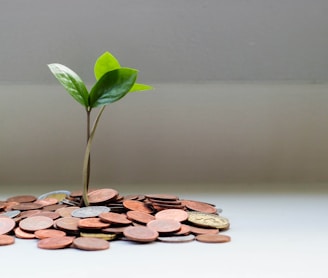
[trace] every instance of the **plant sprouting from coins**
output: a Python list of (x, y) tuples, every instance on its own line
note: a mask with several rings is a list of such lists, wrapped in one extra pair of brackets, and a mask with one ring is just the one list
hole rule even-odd
[[(86, 127), (87, 131), (87, 142), (84, 156), (82, 180), (83, 184), (83, 194), (82, 205), (89, 206), (88, 193), (90, 178), (90, 156), (91, 146), (99, 120), (106, 106), (119, 100), (129, 93), (132, 92), (149, 90), (153, 89), (152, 86), (136, 83), (138, 70), (132, 68), (122, 67), (117, 59), (110, 52), (104, 52), (96, 61), (94, 67), (94, 73), (96, 80), (96, 82), (89, 92), (85, 84), (79, 76), (73, 71), (64, 65), (56, 63), (49, 64), (48, 67), (56, 78), (63, 86), (70, 95), (85, 108), (87, 119)], [(96, 108), (100, 108), (92, 126), (91, 125), (91, 113)]]

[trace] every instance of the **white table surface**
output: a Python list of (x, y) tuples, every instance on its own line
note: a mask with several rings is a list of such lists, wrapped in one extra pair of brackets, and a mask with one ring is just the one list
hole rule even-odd
[[(263, 278), (274, 277), (328, 277), (328, 195), (327, 191), (311, 193), (307, 192), (232, 192), (211, 192), (201, 193), (193, 191), (188, 193), (179, 193), (180, 198), (199, 200), (213, 203), (224, 210), (221, 215), (229, 218), (232, 227), (227, 231), (221, 233), (231, 236), (231, 243), (216, 244), (201, 243), (196, 241), (187, 243), (169, 243), (157, 242), (149, 244), (139, 244), (123, 241), (110, 241), (110, 249), (103, 251), (83, 251), (75, 249), (51, 250), (37, 249), (36, 240), (25, 240), (17, 239), (14, 245), (0, 247), (0, 268), (1, 278), (3, 273), (10, 275), (5, 277), (143, 277), (155, 278), (160, 277), (259, 277)], [(13, 190), (9, 188), (0, 195), (0, 201), (12, 195), (21, 195), (48, 192), (40, 189), (28, 192), (21, 189)]]

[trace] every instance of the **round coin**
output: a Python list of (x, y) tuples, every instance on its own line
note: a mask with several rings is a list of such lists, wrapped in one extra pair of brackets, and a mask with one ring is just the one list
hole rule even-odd
[(187, 212), (181, 209), (165, 209), (156, 213), (155, 216), (156, 219), (171, 219), (175, 220), (179, 222), (182, 222), (187, 220), (189, 215), (188, 214)]
[(130, 210), (139, 211), (147, 213), (152, 213), (152, 209), (147, 206), (146, 204), (141, 201), (135, 200), (124, 200), (123, 203), (124, 207)]
[(73, 244), (74, 247), (79, 249), (89, 251), (93, 251), (104, 250), (109, 249), (109, 242), (101, 238), (81, 237), (79, 237), (74, 239)]
[(58, 228), (62, 230), (72, 232), (76, 232), (79, 230), (78, 226), (79, 218), (71, 217), (62, 217), (64, 218), (60, 218), (56, 220), (55, 219), (54, 225), (55, 223), (56, 228)]
[(151, 221), (154, 220), (155, 220), (155, 216), (151, 215), (151, 214), (139, 211), (134, 211), (132, 210), (127, 212), (127, 218), (133, 221), (135, 221), (141, 223), (146, 224)]
[(128, 219), (126, 215), (124, 214), (115, 213), (111, 212), (104, 212), (99, 215), (99, 217), (102, 221), (115, 224), (127, 225), (132, 223), (132, 221)]
[(13, 208), (11, 209), (24, 211), (27, 210), (32, 210), (39, 209), (43, 207), (43, 205), (32, 202), (30, 203), (20, 203), (11, 207)]
[(16, 202), (21, 203), (34, 202), (37, 198), (35, 196), (31, 195), (17, 195), (19, 196), (14, 196), (7, 199), (6, 202)]
[(37, 198), (40, 200), (40, 199), (53, 198), (57, 199), (58, 202), (62, 201), (64, 199), (70, 195), (70, 191), (64, 190), (56, 190), (58, 191), (54, 191), (43, 194)]
[(23, 219), (19, 223), (19, 227), (23, 230), (29, 232), (34, 232), (38, 230), (45, 229), (52, 227), (54, 222), (51, 218), (44, 216), (34, 216)]
[(196, 238), (197, 241), (208, 243), (221, 243), (230, 242), (231, 240), (230, 236), (225, 235), (213, 234), (200, 234), (202, 235), (197, 235)]
[(213, 214), (217, 213), (217, 211), (216, 207), (210, 204), (202, 202), (190, 200), (183, 200), (182, 202), (187, 208), (191, 210), (205, 213), (209, 213)]
[(221, 229), (228, 229), (230, 225), (229, 221), (227, 218), (214, 214), (207, 213), (193, 212), (189, 212), (189, 214), (188, 221), (198, 226), (205, 227)]
[(144, 226), (131, 226), (124, 229), (123, 234), (126, 238), (132, 241), (139, 242), (143, 242), (143, 243), (155, 241), (158, 237), (159, 236), (158, 232), (154, 230)]
[(176, 243), (189, 242), (194, 240), (195, 238), (195, 236), (190, 234), (191, 235), (181, 236), (174, 236), (158, 237), (158, 240), (163, 242)]
[(111, 225), (108, 223), (102, 222), (100, 218), (93, 217), (95, 218), (88, 218), (80, 219), (78, 222), (78, 227), (84, 229), (101, 229), (109, 227)]
[(14, 231), (15, 235), (17, 238), (26, 239), (32, 239), (36, 238), (34, 233), (30, 232), (26, 232), (21, 229), (19, 228), (21, 227), (16, 227)]
[(13, 244), (15, 242), (15, 238), (12, 236), (2, 234), (1, 236), (0, 234), (0, 246), (9, 245)]
[(53, 237), (59, 237), (66, 236), (66, 233), (63, 231), (58, 230), (54, 229), (42, 229), (44, 230), (39, 230), (34, 232), (35, 237), (39, 239), (41, 239)]
[(72, 212), (73, 211), (80, 208), (81, 207), (75, 206), (71, 206), (73, 207), (64, 207), (60, 208), (55, 211), (56, 212), (62, 217), (70, 217)]
[(6, 234), (14, 229), (16, 223), (13, 219), (6, 217), (2, 217), (4, 218), (0, 218), (0, 235)]
[(88, 194), (89, 203), (92, 204), (99, 204), (104, 203), (110, 201), (114, 199), (118, 196), (118, 192), (117, 191), (113, 189), (109, 189), (105, 188), (106, 189), (98, 189), (93, 191), (89, 193)]
[(104, 212), (109, 212), (110, 210), (108, 207), (104, 206), (89, 206), (87, 207), (83, 207), (72, 211), (71, 214), (74, 217), (81, 218), (96, 217), (100, 214)]
[(62, 237), (54, 237), (46, 238), (39, 240), (37, 246), (42, 249), (60, 249), (65, 248), (71, 245), (74, 239), (74, 237), (64, 236), (60, 236)]
[(22, 213), (21, 212), (20, 210), (9, 210), (11, 211), (7, 211), (1, 214), (2, 216), (6, 216), (10, 218), (14, 218)]
[(170, 233), (178, 231), (181, 227), (181, 223), (175, 220), (171, 219), (156, 219), (147, 223), (147, 227), (156, 231), (159, 233)]

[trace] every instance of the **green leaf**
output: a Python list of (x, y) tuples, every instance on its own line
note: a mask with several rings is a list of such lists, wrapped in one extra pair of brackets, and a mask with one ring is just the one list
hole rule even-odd
[(129, 92), (144, 91), (148, 90), (152, 90), (153, 88), (152, 86), (144, 84), (135, 83), (132, 88), (131, 88)]
[(137, 76), (137, 72), (135, 69), (125, 68), (120, 68), (108, 72), (103, 75), (97, 82), (91, 90), (89, 97), (89, 102), (91, 108), (102, 106), (112, 103), (119, 100), (127, 94), (135, 83)]
[(117, 69), (121, 67), (120, 64), (116, 58), (109, 52), (106, 52), (99, 56), (95, 63), (94, 68), (94, 73), (96, 80), (98, 80), (106, 73), (113, 70)]
[(87, 107), (89, 106), (88, 99), (88, 91), (84, 83), (80, 77), (73, 71), (67, 67), (63, 65), (55, 63), (47, 65), (56, 78), (64, 87), (71, 96), (77, 101), (84, 106)]

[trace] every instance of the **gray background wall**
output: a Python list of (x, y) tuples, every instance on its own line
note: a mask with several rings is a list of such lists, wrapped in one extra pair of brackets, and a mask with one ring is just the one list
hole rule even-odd
[(35, 1), (0, 0), (0, 184), (51, 184), (80, 183), (83, 151), (85, 141), (84, 112), (59, 85), (46, 67), (47, 63), (58, 62), (73, 68), (91, 87), (94, 81), (92, 69), (95, 59), (106, 49), (116, 55), (123, 65), (140, 69), (139, 81), (154, 85), (155, 91), (128, 95), (124, 100), (110, 106), (105, 112), (94, 142), (92, 179), (94, 183), (239, 183), (278, 182), (301, 183), (326, 182), (328, 178), (328, 110), (328, 56), (327, 1), (286, 0), (282, 1), (257, 0), (243, 1), (213, 0), (209, 1), (107, 0)]

